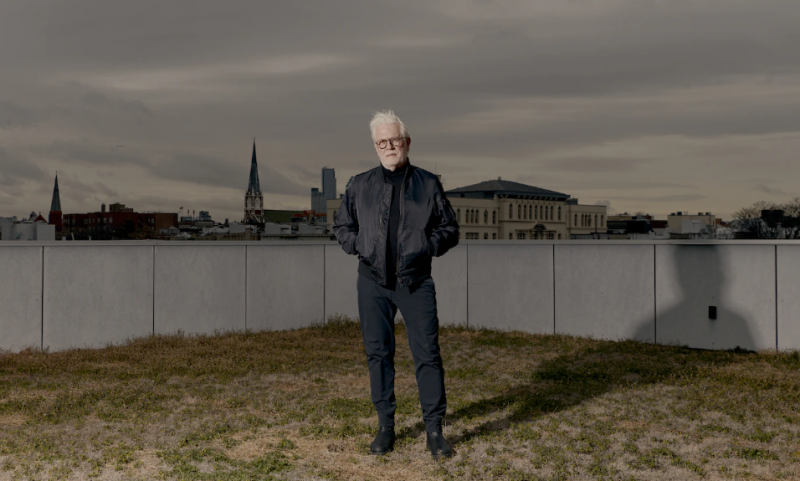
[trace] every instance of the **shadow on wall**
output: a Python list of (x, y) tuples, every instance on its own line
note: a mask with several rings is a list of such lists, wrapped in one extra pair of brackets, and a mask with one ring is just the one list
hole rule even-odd
[[(756, 355), (736, 348), (748, 350), (764, 349), (766, 336), (756, 340), (750, 328), (769, 317), (769, 312), (761, 316), (764, 306), (751, 301), (755, 299), (775, 303), (764, 294), (775, 287), (766, 280), (775, 273), (764, 267), (764, 251), (747, 250), (746, 246), (657, 245), (656, 258), (656, 325), (652, 316), (641, 321), (633, 331), (628, 341), (606, 342), (567, 353), (542, 363), (531, 375), (530, 381), (489, 398), (467, 403), (454, 409), (447, 417), (448, 422), (454, 424), (502, 412), (499, 418), (483, 422), (449, 438), (456, 446), (488, 432), (510, 430), (517, 423), (530, 422), (552, 413), (569, 409), (593, 398), (636, 385), (653, 385), (695, 374), (699, 366), (713, 365), (719, 367), (726, 364), (740, 362), (744, 356)], [(419, 423), (399, 431), (398, 437), (417, 437), (424, 431), (424, 425)], [(716, 306), (716, 319), (709, 319), (709, 306)], [(654, 341), (660, 344), (675, 344), (682, 347), (658, 345)]]
[[(747, 316), (732, 309), (737, 303), (729, 286), (737, 270), (733, 264), (736, 260), (735, 252), (720, 246), (684, 245), (656, 246), (656, 321), (654, 327), (652, 319), (644, 320), (633, 334), (632, 338), (661, 344), (684, 345), (692, 348), (709, 349), (732, 349), (738, 347), (749, 350), (765, 347), (757, 344), (751, 331)], [(710, 319), (709, 305), (716, 308), (716, 319)]]

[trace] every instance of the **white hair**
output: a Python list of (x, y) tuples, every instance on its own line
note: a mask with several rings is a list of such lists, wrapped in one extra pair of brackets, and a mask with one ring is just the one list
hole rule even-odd
[(371, 121), (370, 122), (370, 129), (373, 140), (375, 140), (375, 133), (377, 126), (385, 124), (399, 124), (401, 131), (401, 135), (404, 137), (409, 137), (408, 129), (401, 119), (390, 109), (390, 110), (379, 111), (375, 112)]

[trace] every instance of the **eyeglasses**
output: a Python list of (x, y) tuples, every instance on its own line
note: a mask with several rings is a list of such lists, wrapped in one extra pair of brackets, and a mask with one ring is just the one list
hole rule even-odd
[(407, 138), (403, 137), (397, 137), (399, 138), (386, 139), (375, 142), (376, 146), (381, 149), (385, 149), (390, 143), (394, 147), (401, 147), (406, 143)]

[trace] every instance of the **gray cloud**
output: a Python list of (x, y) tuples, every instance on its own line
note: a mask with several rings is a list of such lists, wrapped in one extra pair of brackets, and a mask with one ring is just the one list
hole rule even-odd
[(784, 195), (782, 196), (791, 195), (782, 189), (777, 187), (769, 187), (764, 184), (757, 184), (754, 189), (759, 192), (774, 195)]
[(650, 160), (642, 159), (608, 158), (597, 157), (595, 158), (576, 158), (554, 159), (549, 160), (544, 163), (544, 168), (551, 171), (562, 171), (588, 173), (590, 172), (603, 173), (612, 173), (630, 171), (638, 168), (644, 163), (650, 162)]
[(678, 195), (656, 196), (657, 197), (642, 198), (641, 201), (650, 203), (655, 202), (679, 202), (694, 201), (698, 200), (707, 199), (709, 196), (698, 194), (686, 194), (682, 195)]
[[(214, 157), (183, 153), (153, 165), (153, 172), (161, 178), (203, 185), (229, 187), (243, 192), (247, 190), (250, 165), (239, 161), (233, 162)], [(259, 175), (262, 191), (280, 194), (297, 195), (303, 195), (309, 192), (307, 188), (291, 180), (285, 175), (271, 167), (262, 163), (259, 167)]]
[(62, 173), (59, 177), (59, 187), (61, 198), (67, 201), (62, 203), (62, 209), (64, 204), (68, 205), (75, 202), (84, 203), (91, 200), (93, 206), (90, 211), (99, 211), (101, 202), (109, 203), (118, 197), (117, 192), (98, 182), (89, 183), (83, 182), (74, 176), (70, 175), (65, 175)]
[[(413, 139), (412, 162), (444, 173), (449, 189), (499, 176), (522, 179), (593, 202), (610, 198), (620, 210), (636, 211), (640, 202), (664, 212), (681, 208), (673, 203), (704, 201), (698, 209), (730, 212), (767, 192), (745, 182), (757, 172), (780, 172), (782, 181), (798, 183), (800, 172), (788, 168), (800, 146), (800, 31), (796, 27), (800, 4), (781, 0), (681, 2), (546, 0), (541, 2), (460, 0), (390, 2), (358, 0), (290, 2), (157, 2), (153, 0), (118, 5), (96, 0), (46, 3), (40, 8), (24, 2), (8, 6), (0, 20), (0, 62), (4, 67), (4, 90), (14, 95), (0, 102), (0, 142), (11, 152), (26, 152), (47, 170), (66, 169), (91, 188), (97, 181), (123, 196), (169, 202), (208, 202), (204, 207), (230, 219), (239, 216), (249, 165), (249, 138), (258, 137), (262, 183), (271, 206), (308, 207), (308, 189), (319, 184), (319, 169), (326, 164), (336, 168), (341, 192), (348, 177), (376, 164), (366, 127), (371, 111), (391, 106), (408, 122)], [(19, 202), (40, 202), (29, 188)], [(403, 28), (386, 29), (386, 18)], [(747, 194), (730, 189), (741, 183)]]
[(149, 108), (141, 101), (125, 101), (116, 99), (112, 99), (101, 93), (91, 89), (80, 97), (81, 102), (90, 106), (99, 107), (115, 108), (127, 113), (141, 114), (151, 118), (153, 115)]
[(19, 185), (27, 181), (41, 181), (45, 179), (45, 173), (38, 165), (22, 155), (16, 154), (9, 154), (4, 148), (0, 147), (0, 186), (6, 188)]
[(34, 110), (20, 106), (12, 102), (6, 101), (0, 101), (0, 129), (25, 128), (33, 126), (40, 117)]

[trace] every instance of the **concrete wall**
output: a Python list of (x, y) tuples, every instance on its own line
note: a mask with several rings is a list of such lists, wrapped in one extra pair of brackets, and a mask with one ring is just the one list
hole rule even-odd
[(324, 278), (325, 246), (321, 245), (259, 245), (247, 247), (247, 328), (251, 330), (284, 330), (296, 327), (298, 323), (321, 322), (325, 319), (324, 308)]
[(153, 332), (153, 246), (118, 246), (110, 245), (99, 248), (79, 246), (58, 247), (44, 246), (42, 346), (46, 349), (59, 350), (74, 347), (98, 347), (132, 338), (144, 336)]
[[(656, 330), (658, 343), (687, 345), (707, 349), (729, 349), (737, 346), (748, 349), (776, 348), (776, 297), (775, 245), (656, 245)], [(717, 320), (709, 319), (709, 306), (717, 306)]]
[(468, 245), (467, 267), (468, 271), (468, 323), (473, 326), (507, 330), (518, 330), (531, 333), (554, 333), (553, 244), (522, 244), (475, 243)]
[(180, 331), (189, 334), (212, 334), (217, 331), (242, 330), (246, 328), (245, 312), (246, 250), (245, 245), (232, 245), (228, 243), (216, 243), (209, 245), (188, 245), (177, 243), (167, 245), (156, 245), (155, 250), (155, 296), (153, 309), (155, 314), (154, 333), (169, 333)]
[[(612, 339), (634, 339), (701, 348), (800, 349), (800, 243), (789, 241), (467, 241), (432, 263), (441, 325), (455, 324), (538, 333), (561, 333)], [(357, 258), (345, 254), (336, 242), (236, 242), (214, 243), (137, 241), (123, 242), (37, 242), (0, 244), (0, 271), (5, 274), (0, 290), (0, 349), (15, 351), (31, 346), (55, 350), (73, 347), (98, 347), (153, 333), (213, 333), (217, 331), (301, 328), (337, 314), (357, 318)], [(717, 320), (708, 319), (708, 306), (717, 306)]]
[(776, 245), (777, 291), (778, 327), (777, 325), (778, 348), (800, 350), (800, 245)]
[(555, 304), (556, 332), (587, 337), (611, 339), (631, 339), (654, 342), (655, 338), (654, 283), (654, 249), (652, 245), (579, 245), (561, 244), (555, 246)]
[(432, 264), (432, 276), (434, 280), (437, 300), (437, 308), (440, 325), (451, 325), (466, 324), (468, 315), (467, 294), (467, 263), (468, 245), (458, 245), (443, 256), (434, 258)]
[(346, 254), (336, 242), (325, 245), (325, 263), (324, 276), (325, 288), (324, 292), (325, 304), (325, 318), (332, 316), (343, 315), (354, 319), (359, 317), (356, 293), (358, 259), (354, 256)]
[(42, 320), (42, 246), (0, 247), (0, 272), (3, 280), (0, 284), (0, 340), (0, 350), (18, 351), (28, 347), (41, 348)]

